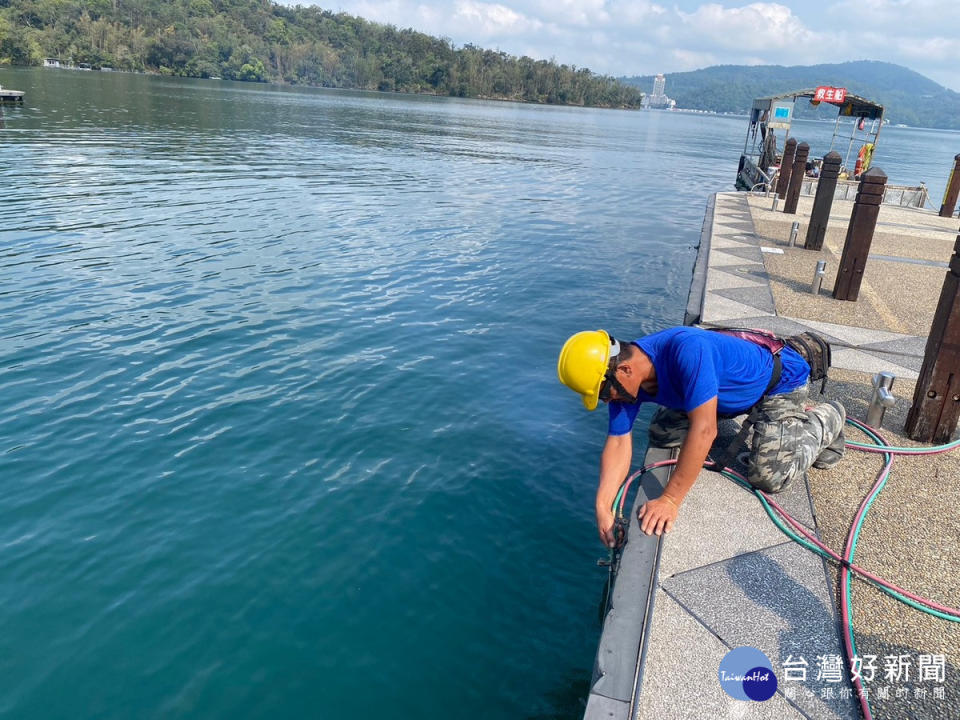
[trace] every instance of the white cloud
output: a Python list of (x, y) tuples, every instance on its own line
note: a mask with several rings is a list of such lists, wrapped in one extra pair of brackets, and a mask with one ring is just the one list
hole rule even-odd
[(826, 15), (830, 23), (841, 23), (855, 30), (868, 28), (886, 31), (892, 39), (902, 34), (921, 35), (929, 33), (958, 32), (960, 28), (956, 20), (956, 4), (954, 0), (871, 0), (867, 5), (861, 0), (841, 0), (827, 9)]
[(960, 55), (960, 39), (952, 38), (936, 37), (932, 38), (916, 38), (902, 39), (897, 42), (900, 51), (905, 57), (928, 61), (943, 61), (952, 65)]
[(849, 48), (860, 57), (869, 57), (904, 65), (954, 90), (960, 90), (960, 73), (957, 69), (956, 59), (960, 50), (960, 28), (955, 0), (872, 0), (866, 10), (861, 0), (841, 0), (827, 10), (825, 17), (831, 25), (848, 27)]
[(766, 2), (676, 0), (669, 6), (646, 0), (436, 0), (341, 0), (336, 9), (373, 20), (449, 38), (458, 45), (470, 43), (519, 55), (525, 54), (615, 75), (655, 74), (691, 70), (717, 64), (811, 64), (862, 59), (880, 60), (905, 65), (953, 88), (960, 89), (960, 71), (955, 70), (960, 52), (960, 24), (956, 19), (955, 0), (817, 0)]
[(569, 25), (581, 28), (606, 25), (609, 21), (609, 17), (604, 0), (539, 0), (535, 5), (536, 12), (546, 20), (562, 25)]
[[(726, 8), (719, 4), (711, 3), (700, 6), (694, 13), (677, 12), (681, 22), (687, 31), (690, 40), (730, 50), (741, 54), (759, 50), (783, 49), (791, 44), (801, 45), (808, 51), (815, 38), (813, 33), (793, 14), (790, 8), (780, 4), (768, 3), (754, 3), (738, 8)], [(786, 38), (790, 38), (790, 43), (785, 43)]]
[(670, 56), (674, 61), (673, 66), (684, 69), (692, 69), (706, 67), (712, 65), (719, 64), (718, 57), (712, 53), (693, 50), (679, 49), (675, 49), (670, 52)]
[(668, 10), (663, 6), (647, 2), (632, 2), (628, 0), (613, 0), (606, 3), (611, 21), (621, 27), (625, 26), (634, 29), (644, 28), (644, 22), (657, 23), (668, 14)]
[(467, 30), (471, 29), (484, 37), (502, 36), (507, 37), (540, 31), (545, 23), (537, 19), (528, 17), (502, 4), (479, 2), (472, 0), (457, 0), (451, 19), (453, 26)]
[[(406, 2), (402, 0), (390, 0), (386, 2), (379, 2), (375, 0), (360, 0), (342, 5), (336, 8), (375, 22), (390, 24), (400, 24), (397, 19), (406, 16), (408, 19), (406, 24), (410, 24), (417, 15), (416, 10), (416, 4)], [(423, 7), (429, 10), (431, 6), (427, 5)]]

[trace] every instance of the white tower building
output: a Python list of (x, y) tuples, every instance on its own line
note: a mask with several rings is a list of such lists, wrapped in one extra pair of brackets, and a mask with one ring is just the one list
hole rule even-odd
[(652, 95), (656, 98), (663, 97), (665, 94), (665, 78), (663, 74), (658, 74), (654, 81), (654, 86)]

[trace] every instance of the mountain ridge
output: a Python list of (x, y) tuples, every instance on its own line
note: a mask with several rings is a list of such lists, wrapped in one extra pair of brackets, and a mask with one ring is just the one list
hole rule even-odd
[[(787, 66), (779, 65), (721, 65), (680, 73), (665, 73), (667, 95), (675, 100), (678, 108), (727, 113), (747, 113), (754, 98), (824, 85), (846, 87), (848, 91), (884, 105), (886, 119), (895, 124), (954, 130), (960, 130), (960, 94), (906, 67), (882, 61), (859, 60), (841, 63)], [(636, 86), (649, 92), (653, 85), (654, 76), (619, 77), (622, 82)], [(806, 106), (799, 109), (798, 117), (826, 117), (830, 111)]]

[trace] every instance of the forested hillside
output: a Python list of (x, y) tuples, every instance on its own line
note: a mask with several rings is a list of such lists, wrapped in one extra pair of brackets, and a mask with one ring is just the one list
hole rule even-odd
[[(666, 94), (677, 101), (677, 107), (722, 112), (747, 112), (754, 98), (823, 85), (846, 87), (849, 91), (885, 105), (885, 117), (894, 124), (951, 129), (960, 129), (960, 95), (905, 67), (877, 61), (858, 61), (846, 63), (805, 66), (716, 66), (692, 72), (666, 74)], [(628, 82), (648, 91), (652, 90), (653, 76), (624, 78)], [(798, 117), (813, 117), (817, 113), (812, 107), (798, 108)], [(822, 108), (820, 113), (830, 112)]]
[(228, 79), (437, 94), (591, 106), (638, 107), (643, 95), (638, 89), (583, 69), (467, 46), (457, 49), (450, 41), (374, 23), (342, 13), (335, 13), (315, 7), (290, 7), (261, 0), (0, 0), (0, 64), (37, 65), (47, 56), (75, 64), (194, 77), (220, 77)]

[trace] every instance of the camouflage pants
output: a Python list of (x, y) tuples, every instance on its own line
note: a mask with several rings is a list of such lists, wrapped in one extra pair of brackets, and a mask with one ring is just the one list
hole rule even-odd
[[(755, 487), (768, 492), (777, 492), (786, 488), (791, 481), (802, 476), (812, 466), (823, 468), (829, 467), (839, 461), (843, 453), (845, 412), (840, 404), (835, 402), (821, 403), (808, 410), (803, 409), (809, 393), (807, 385), (791, 392), (768, 396), (750, 410), (745, 422), (752, 430), (749, 443), (748, 480)], [(651, 444), (662, 447), (679, 447), (689, 428), (689, 420), (684, 412), (661, 407), (654, 415), (649, 430)]]

